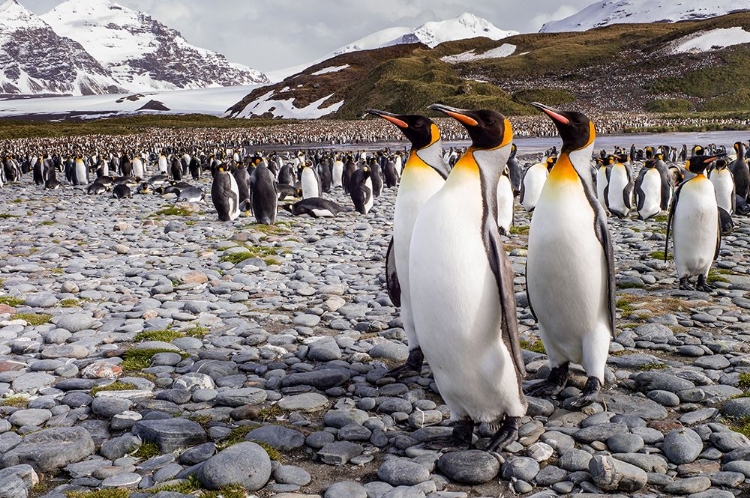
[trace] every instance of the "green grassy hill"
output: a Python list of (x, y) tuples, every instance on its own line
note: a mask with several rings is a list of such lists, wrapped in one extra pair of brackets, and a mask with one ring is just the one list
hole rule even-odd
[[(750, 44), (693, 54), (671, 54), (671, 46), (684, 37), (703, 31), (721, 28), (741, 27), (750, 32), (750, 13), (742, 12), (707, 20), (674, 23), (622, 24), (582, 32), (523, 34), (497, 41), (481, 38), (445, 43), (433, 49), (420, 44), (404, 45), (344, 54), (314, 66), (273, 86), (257, 89), (230, 109), (231, 114), (238, 114), (250, 103), (272, 90), (274, 100), (292, 99), (298, 108), (330, 95), (324, 106), (344, 101), (334, 117), (346, 119), (359, 118), (368, 107), (380, 108), (400, 113), (424, 112), (427, 105), (438, 102), (461, 107), (491, 107), (509, 115), (521, 115), (534, 113), (528, 102), (537, 100), (556, 105), (575, 101), (577, 107), (591, 110), (612, 111), (677, 113), (750, 111), (750, 79), (746, 76), (750, 63)], [(454, 63), (444, 62), (444, 58), (470, 52), (482, 54), (504, 44), (515, 45), (511, 56)], [(328, 67), (346, 65), (347, 69), (315, 76), (315, 72)]]

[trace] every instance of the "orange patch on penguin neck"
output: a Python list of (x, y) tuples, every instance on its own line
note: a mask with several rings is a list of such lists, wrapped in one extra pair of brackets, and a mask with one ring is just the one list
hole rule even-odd
[(557, 161), (551, 170), (547, 181), (559, 182), (568, 181), (578, 181), (579, 179), (578, 174), (571, 162), (569, 156), (566, 154), (562, 154)]

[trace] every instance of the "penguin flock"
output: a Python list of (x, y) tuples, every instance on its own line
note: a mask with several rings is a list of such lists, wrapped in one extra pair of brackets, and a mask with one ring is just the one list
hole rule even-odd
[[(615, 257), (607, 217), (651, 219), (667, 211), (665, 260), (671, 244), (680, 288), (711, 292), (707, 276), (720, 251), (721, 235), (733, 229), (732, 216), (750, 214), (750, 178), (744, 141), (735, 143), (733, 153), (715, 145), (675, 148), (667, 146), (623, 147), (595, 152), (596, 124), (583, 113), (532, 103), (553, 124), (563, 143), (526, 166), (517, 158), (512, 122), (496, 110), (467, 110), (434, 103), (429, 109), (452, 119), (465, 129), (472, 142), (466, 150), (445, 149), (437, 123), (425, 115), (401, 115), (371, 108), (366, 112), (395, 126), (412, 145), (409, 151), (346, 152), (323, 149), (269, 154), (238, 147), (159, 147), (149, 151), (134, 149), (109, 154), (45, 153), (21, 157), (5, 154), (0, 175), (0, 182), (15, 182), (31, 171), (34, 183), (47, 189), (60, 189), (59, 174), (69, 185), (85, 187), (90, 195), (109, 193), (119, 200), (146, 193), (171, 194), (180, 202), (203, 202), (206, 196), (202, 186), (192, 184), (211, 174), (210, 196), (219, 220), (231, 223), (244, 213), (262, 224), (274, 224), (280, 207), (294, 216), (331, 217), (354, 211), (367, 216), (385, 188), (397, 188), (391, 239), (386, 256), (385, 278), (388, 295), (400, 311), (409, 349), (408, 359), (387, 373), (400, 378), (429, 364), (440, 393), (451, 412), (453, 431), (445, 446), (472, 447), (475, 424), (489, 424), (494, 433), (482, 449), (498, 452), (517, 438), (520, 421), (527, 411), (526, 396), (554, 397), (568, 385), (570, 363), (581, 365), (588, 376), (582, 392), (569, 406), (579, 409), (597, 400), (603, 385), (610, 342), (615, 330)], [(551, 367), (546, 380), (527, 381), (517, 323), (513, 272), (503, 238), (511, 237), (516, 205), (530, 213), (525, 292)], [(325, 198), (338, 189), (351, 198), (351, 208)]]
[[(738, 194), (733, 178), (737, 170), (741, 179), (747, 171), (743, 143), (735, 143), (736, 157), (729, 163), (725, 152), (713, 146), (693, 148), (691, 156), (670, 147), (649, 147), (645, 150), (617, 148), (613, 153), (594, 153), (596, 126), (585, 114), (533, 103), (556, 127), (563, 144), (523, 170), (515, 157), (512, 124), (497, 111), (459, 109), (439, 104), (428, 107), (452, 117), (467, 129), (472, 144), (457, 160), (446, 163), (438, 127), (425, 115), (398, 115), (379, 110), (367, 111), (394, 124), (410, 140), (412, 147), (402, 174), (394, 210), (393, 235), (386, 257), (386, 286), (391, 299), (400, 309), (410, 351), (406, 362), (391, 369), (388, 374), (398, 378), (419, 370), (427, 360), (441, 396), (450, 409), (453, 428), (450, 439), (439, 443), (442, 447), (472, 447), (476, 423), (486, 423), (495, 430), (483, 449), (497, 452), (516, 439), (521, 418), (526, 414), (526, 396), (553, 397), (567, 386), (570, 363), (581, 365), (588, 376), (582, 391), (568, 406), (579, 409), (597, 400), (604, 383), (610, 342), (615, 332), (615, 256), (607, 217), (629, 218), (634, 212), (643, 220), (667, 211), (667, 248), (672, 231), (675, 264), (681, 289), (693, 289), (689, 279), (697, 275), (696, 290), (711, 292), (706, 276), (718, 255), (725, 215), (730, 216), (737, 204), (747, 205), (748, 188)], [(501, 235), (509, 233), (516, 196), (521, 207), (532, 213), (528, 236), (526, 287), (528, 302), (548, 358), (550, 370), (545, 380), (524, 382), (525, 370), (518, 333), (513, 273)], [(510, 205), (510, 222), (504, 221)]]

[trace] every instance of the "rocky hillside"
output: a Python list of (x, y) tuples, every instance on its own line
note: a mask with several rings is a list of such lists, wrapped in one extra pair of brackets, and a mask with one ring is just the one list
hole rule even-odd
[(359, 118), (368, 107), (382, 108), (397, 112), (423, 112), (427, 105), (436, 102), (465, 107), (488, 106), (512, 115), (534, 112), (526, 103), (535, 100), (560, 105), (575, 101), (578, 108), (627, 112), (650, 111), (750, 111), (750, 82), (745, 74), (750, 61), (750, 12), (740, 12), (706, 20), (628, 25), (617, 24), (580, 33), (542, 33), (511, 36), (498, 41), (482, 38), (443, 43), (431, 49), (424, 44), (402, 45), (340, 55), (313, 66), (274, 85), (257, 89), (226, 111), (226, 117), (245, 117), (257, 115), (282, 117), (290, 109), (315, 109), (318, 117)]
[(199, 88), (215, 86), (244, 85), (267, 82), (266, 77), (260, 72), (239, 64), (231, 63), (221, 54), (189, 44), (178, 31), (170, 28), (145, 13), (132, 10), (107, 0), (70, 0), (61, 4), (41, 17), (59, 35), (75, 40), (106, 67), (121, 84), (132, 91)]
[(94, 58), (77, 42), (60, 36), (34, 14), (13, 0), (8, 0), (0, 5), (0, 94), (62, 94), (83, 95), (124, 92), (124, 88), (112, 77), (111, 73)]

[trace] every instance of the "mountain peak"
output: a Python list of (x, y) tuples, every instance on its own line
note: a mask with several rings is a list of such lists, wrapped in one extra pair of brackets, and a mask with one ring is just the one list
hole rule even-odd
[(24, 7), (15, 0), (5, 0), (0, 6), (0, 26), (4, 30), (12, 30), (20, 28), (34, 28), (46, 26), (44, 22), (36, 15)]
[(78, 42), (93, 56), (112, 72), (113, 76), (131, 91), (165, 90), (252, 84), (268, 81), (264, 74), (241, 65), (228, 62), (224, 56), (212, 51), (194, 46), (187, 42), (178, 31), (172, 29), (143, 12), (136, 11), (107, 0), (68, 0), (42, 16), (58, 35), (70, 38)]
[(737, 0), (683, 0), (679, 1), (669, 0), (603, 0), (592, 4), (575, 14), (561, 20), (549, 22), (543, 25), (539, 32), (583, 31), (613, 24), (628, 23), (674, 22), (686, 20), (696, 20), (719, 16), (740, 10), (744, 10)]

